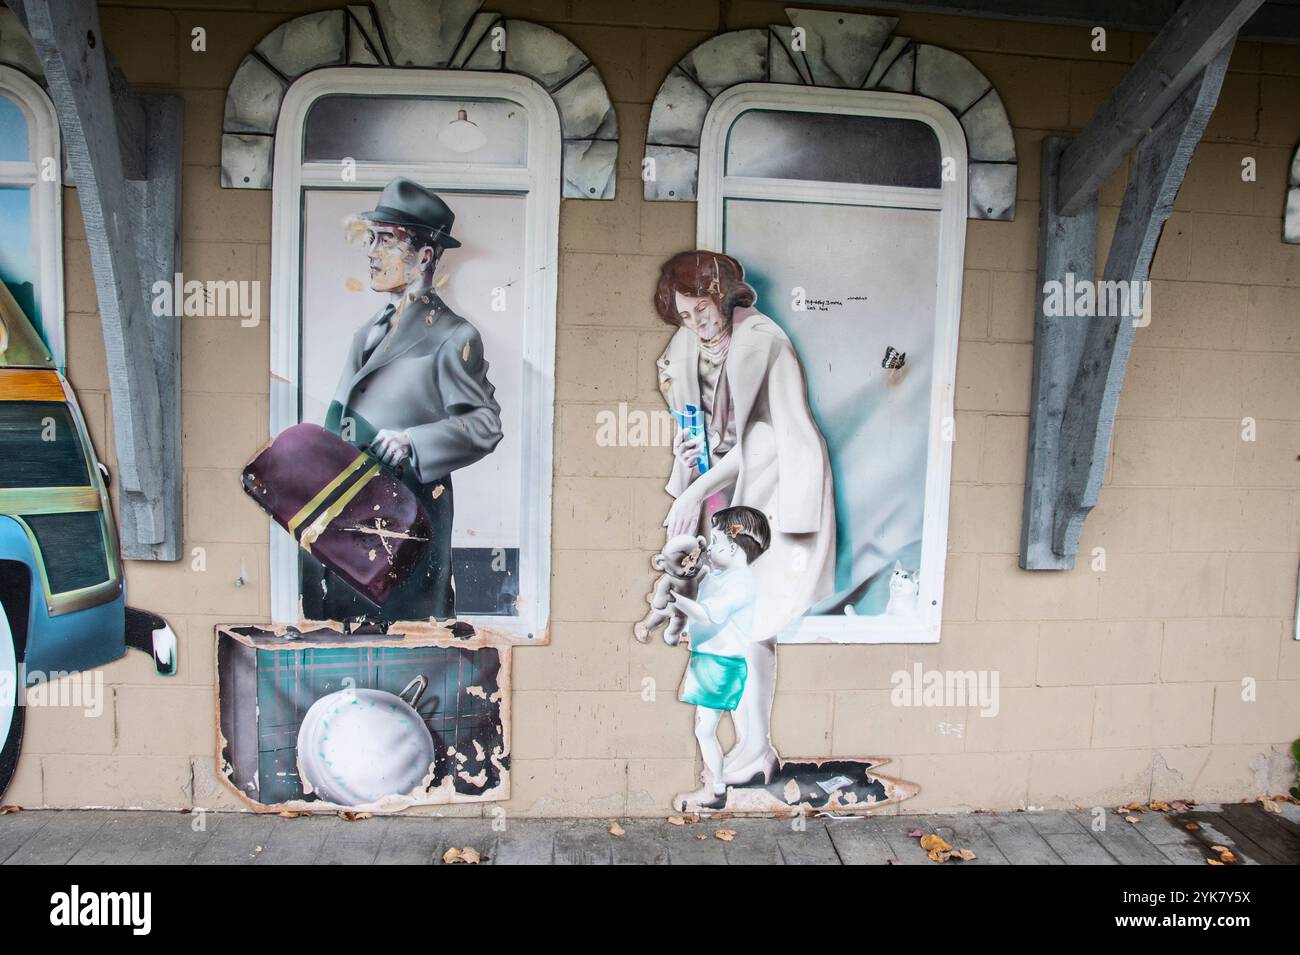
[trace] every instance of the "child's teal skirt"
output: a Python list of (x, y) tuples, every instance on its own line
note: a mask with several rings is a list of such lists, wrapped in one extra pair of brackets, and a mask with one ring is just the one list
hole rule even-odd
[(684, 702), (720, 711), (735, 711), (743, 693), (747, 677), (747, 663), (745, 658), (691, 651), (685, 679), (679, 699)]

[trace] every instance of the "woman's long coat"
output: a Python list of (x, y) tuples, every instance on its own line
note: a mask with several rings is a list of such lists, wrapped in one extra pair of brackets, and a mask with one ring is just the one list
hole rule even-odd
[[(735, 411), (737, 442), (727, 455), (741, 454), (739, 474), (729, 493), (729, 505), (747, 505), (765, 513), (772, 531), (772, 546), (753, 564), (759, 595), (754, 639), (772, 637), (833, 591), (836, 547), (833, 484), (827, 447), (809, 409), (806, 384), (798, 357), (784, 331), (765, 315), (751, 309), (738, 309), (734, 314), (725, 371)], [(661, 390), (671, 410), (681, 410), (689, 403), (701, 408), (698, 337), (683, 327), (677, 331), (657, 363)], [(676, 498), (699, 474), (675, 458), (666, 490)]]

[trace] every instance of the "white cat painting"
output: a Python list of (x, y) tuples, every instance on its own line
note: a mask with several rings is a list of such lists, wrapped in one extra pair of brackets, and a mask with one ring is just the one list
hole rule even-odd
[(889, 599), (885, 612), (887, 616), (906, 616), (915, 615), (918, 611), (919, 581), (919, 571), (908, 571), (903, 569), (900, 562), (896, 561), (890, 578)]

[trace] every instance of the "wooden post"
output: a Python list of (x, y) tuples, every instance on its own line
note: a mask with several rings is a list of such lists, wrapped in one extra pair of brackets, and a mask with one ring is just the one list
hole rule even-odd
[(101, 319), (110, 383), (119, 470), (120, 527), (125, 558), (178, 560), (182, 542), (179, 357), (179, 316), (153, 316), (150, 291), (155, 280), (172, 281), (179, 259), (181, 148), (181, 99), (173, 96), (139, 96), (131, 92), (104, 46), (94, 0), (6, 0), (31, 33), (59, 119), (84, 218)]

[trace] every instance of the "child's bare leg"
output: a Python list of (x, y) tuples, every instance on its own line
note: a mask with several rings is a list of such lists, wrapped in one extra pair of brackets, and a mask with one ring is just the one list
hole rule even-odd
[(717, 731), (723, 712), (702, 706), (697, 706), (695, 720), (695, 733), (704, 764), (709, 774), (715, 795), (723, 795), (726, 790), (722, 775), (722, 749), (717, 736)]

